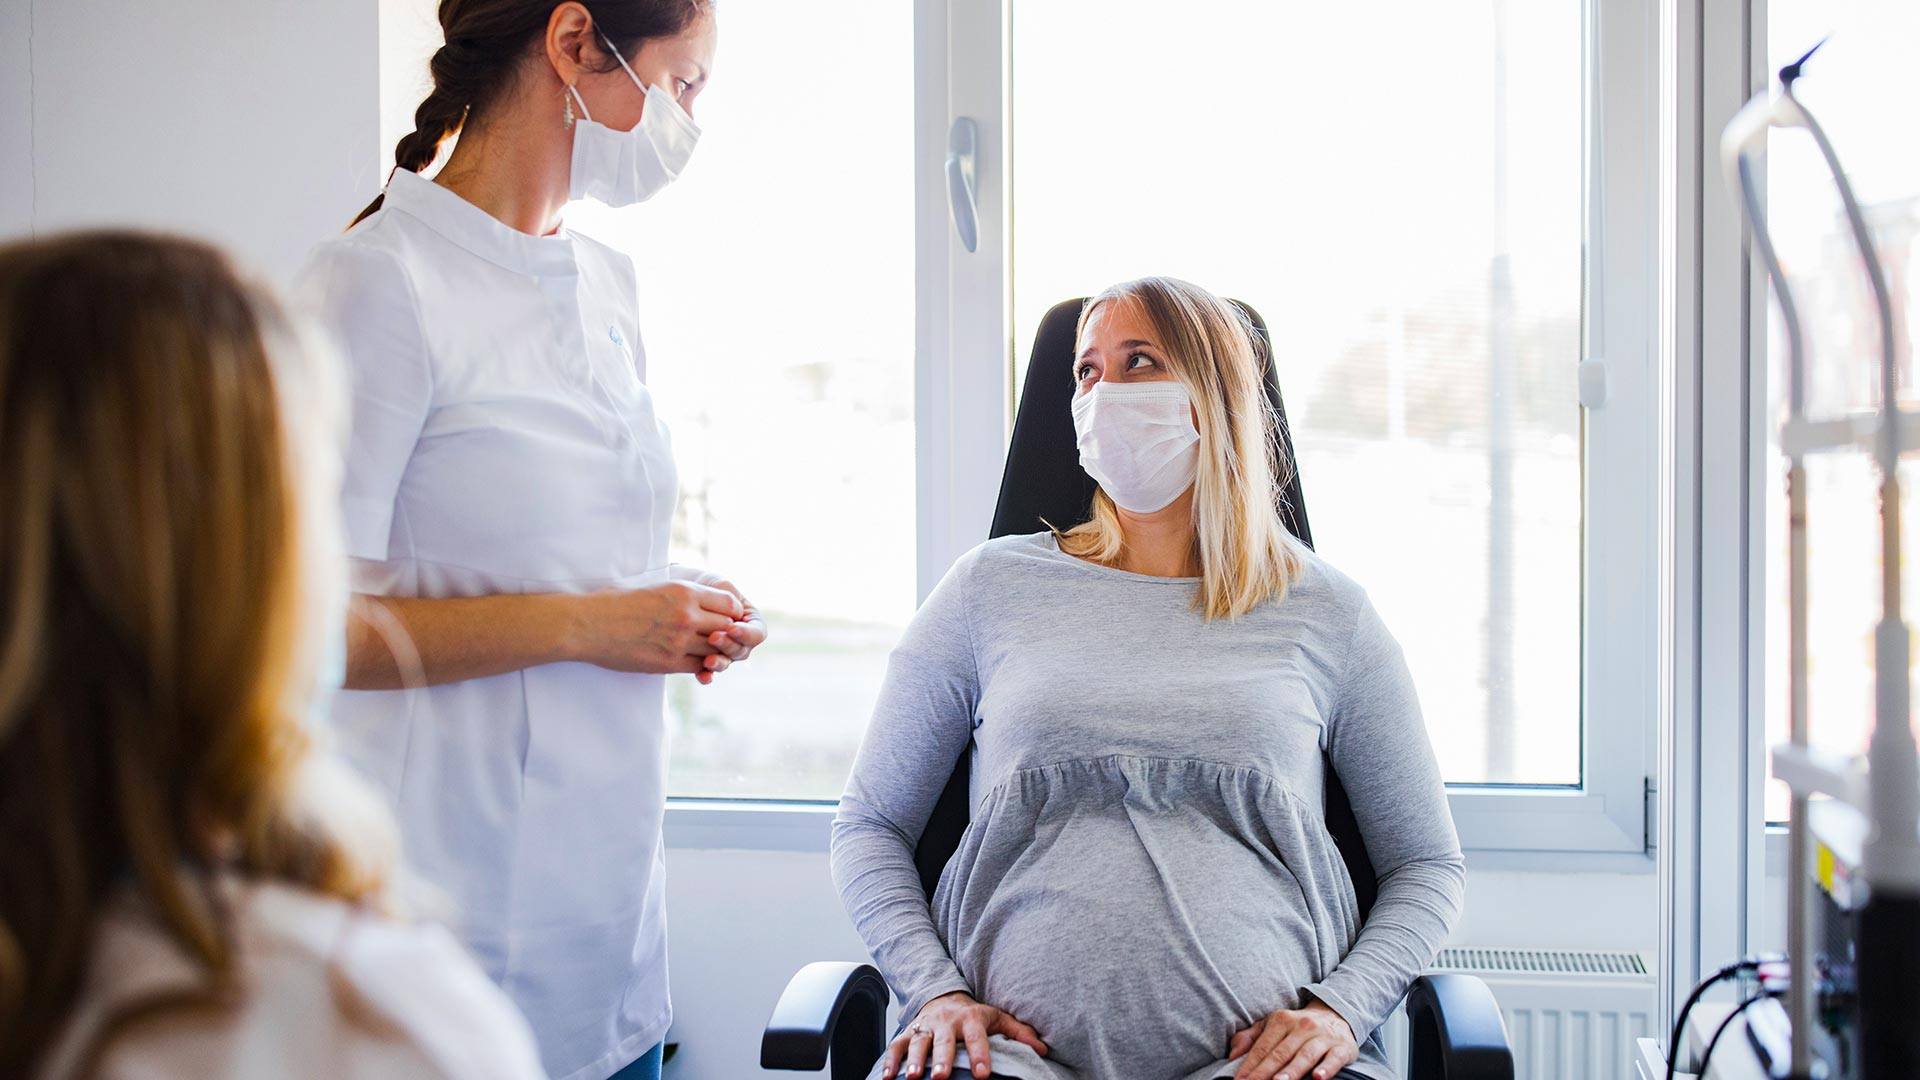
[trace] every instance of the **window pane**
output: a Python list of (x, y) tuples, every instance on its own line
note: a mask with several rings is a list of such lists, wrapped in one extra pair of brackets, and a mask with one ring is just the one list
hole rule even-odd
[[(703, 140), (684, 178), (644, 207), (615, 212), (587, 204), (571, 209), (571, 223), (626, 250), (637, 264), (649, 383), (672, 434), (683, 487), (675, 534), (675, 558), (728, 575), (767, 613), (773, 636), (753, 658), (704, 688), (683, 677), (669, 682), (672, 795), (837, 799), (877, 692), (887, 653), (915, 607), (915, 512), (913, 406), (914, 304), (911, 5), (885, 0), (806, 5), (774, 0), (727, 0), (714, 80), (695, 105)], [(847, 138), (821, 127), (829, 104)]]
[(1176, 275), (1252, 304), (1270, 324), (1317, 549), (1366, 588), (1406, 651), (1448, 781), (1575, 784), (1580, 781), (1581, 421), (1574, 390), (1582, 311), (1582, 14), (1579, 2), (1395, 5), (1388, 34), (1377, 5), (1295, 5), (1196, 0), (1173, 14), (1154, 0), (1057, 0), (1013, 6), (1015, 327), (1023, 350), (1049, 305), (1140, 274)]
[[(1920, 105), (1920, 82), (1913, 77), (1911, 45), (1920, 38), (1920, 10), (1909, 0), (1771, 0), (1767, 7), (1769, 68), (1775, 71), (1830, 34), (1795, 91), (1826, 130), (1866, 212), (1894, 297), (1896, 347), (1903, 358), (1911, 355), (1911, 331), (1920, 304), (1920, 143), (1888, 133), (1906, 130)], [(1844, 754), (1864, 751), (1873, 722), (1873, 629), (1880, 616), (1877, 472), (1867, 450), (1823, 454), (1808, 461), (1810, 735), (1814, 745)], [(1870, 409), (1878, 404), (1878, 328), (1867, 282), (1831, 181), (1809, 136), (1800, 131), (1774, 131), (1768, 140), (1766, 188), (1770, 232), (1792, 282), (1805, 336), (1809, 411), (1819, 417)], [(1769, 742), (1786, 740), (1787, 632), (1785, 465), (1778, 446), (1778, 421), (1784, 417), (1787, 345), (1776, 300), (1770, 290), (1768, 340), (1770, 404), (1766, 474), (1766, 717)], [(1911, 605), (1920, 553), (1920, 470), (1912, 461), (1902, 463), (1905, 593)], [(1788, 791), (1770, 780), (1765, 803), (1769, 821), (1787, 818)], [(1910, 374), (1902, 375), (1902, 404), (1920, 405)]]

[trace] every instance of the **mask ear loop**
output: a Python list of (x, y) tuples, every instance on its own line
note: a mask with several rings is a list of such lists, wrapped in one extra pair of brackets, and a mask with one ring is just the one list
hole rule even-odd
[[(638, 445), (639, 441), (625, 410), (618, 399), (602, 379), (592, 358), (588, 355), (585, 359), (589, 381), (605, 400), (618, 423), (625, 432), (630, 443)], [(601, 41), (645, 96), (647, 89), (611, 42), (601, 33)], [(568, 91), (577, 103), (584, 120), (593, 122), (584, 100), (573, 85), (569, 85)]]
[[(588, 380), (591, 385), (607, 403), (608, 411), (612, 412), (621, 429), (625, 431), (629, 442), (637, 445), (639, 440), (619, 400), (601, 378), (595, 362), (590, 355), (584, 358)], [(566, 89), (570, 95), (569, 103), (577, 102), (583, 118), (591, 124), (592, 118), (576, 87), (571, 85)], [(617, 433), (607, 428), (609, 442), (617, 441)], [(572, 126), (571, 108), (569, 109), (568, 126)]]
[(602, 32), (600, 38), (608, 52), (613, 56), (641, 92), (643, 97), (647, 96), (650, 88), (637, 75), (630, 66), (621, 53)]

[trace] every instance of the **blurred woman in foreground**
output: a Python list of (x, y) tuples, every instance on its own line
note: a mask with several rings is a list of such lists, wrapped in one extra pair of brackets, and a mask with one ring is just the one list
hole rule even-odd
[(183, 241), (102, 232), (0, 248), (0, 723), (0, 1076), (538, 1076), (540, 1068), (525, 1024), (444, 931), (397, 920), (391, 903), (396, 844), (380, 805), (316, 748), (305, 724), (345, 597), (337, 512), (340, 394), (272, 299), (239, 280), (219, 252)]

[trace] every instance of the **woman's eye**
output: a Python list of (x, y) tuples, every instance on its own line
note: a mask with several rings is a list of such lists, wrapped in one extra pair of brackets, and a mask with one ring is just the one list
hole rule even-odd
[(1151, 357), (1149, 357), (1144, 354), (1136, 353), (1129, 357), (1129, 370), (1135, 369), (1141, 366), (1152, 366), (1154, 362)]
[(692, 87), (692, 83), (684, 78), (676, 79), (676, 96), (684, 96)]
[(1092, 372), (1091, 365), (1081, 365), (1074, 371), (1074, 378), (1076, 382), (1084, 382)]

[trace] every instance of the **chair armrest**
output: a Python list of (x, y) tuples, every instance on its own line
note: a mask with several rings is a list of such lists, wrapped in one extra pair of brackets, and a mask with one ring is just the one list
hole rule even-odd
[(1514, 1064), (1502, 1015), (1490, 990), (1481, 979), (1467, 974), (1446, 973), (1421, 976), (1409, 991), (1406, 1008), (1409, 1020), (1409, 1080), (1514, 1080)]
[(880, 973), (871, 965), (849, 962), (818, 962), (805, 965), (790, 981), (776, 1005), (764, 1031), (761, 1052), (762, 1069), (815, 1072), (827, 1066), (831, 1052), (834, 1080), (863, 1079), (885, 1047), (885, 1017), (890, 993)]

